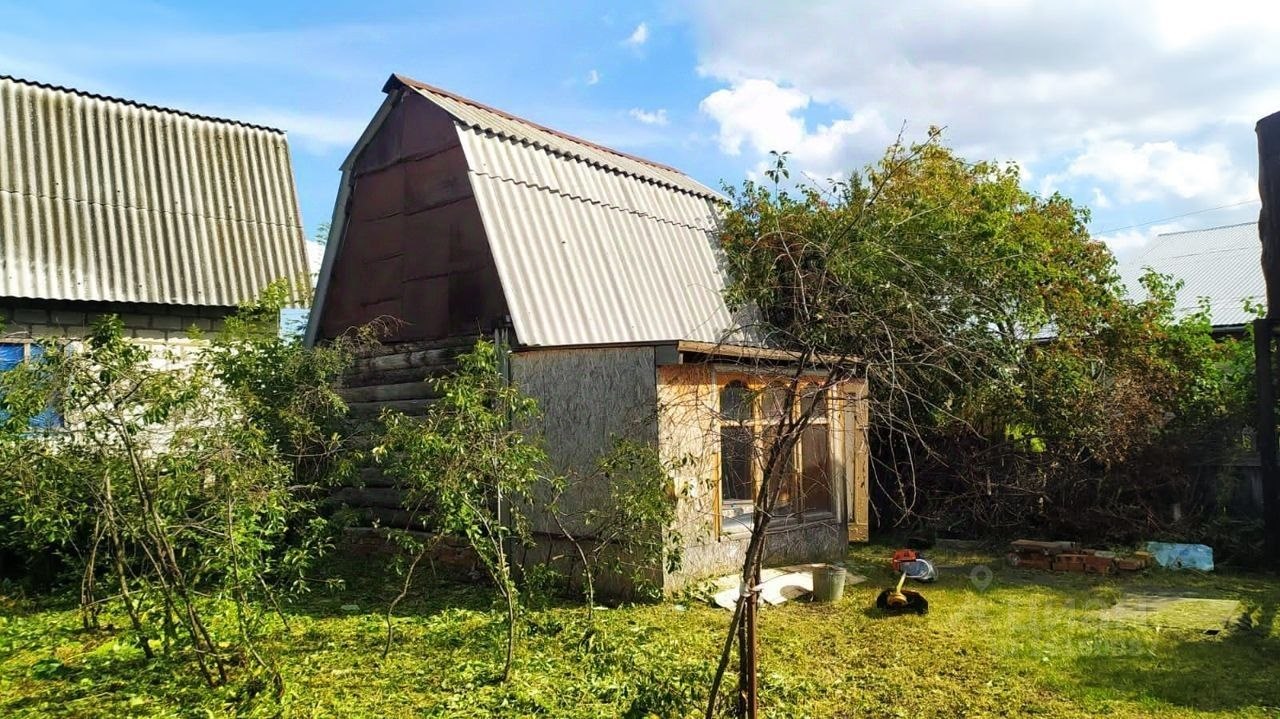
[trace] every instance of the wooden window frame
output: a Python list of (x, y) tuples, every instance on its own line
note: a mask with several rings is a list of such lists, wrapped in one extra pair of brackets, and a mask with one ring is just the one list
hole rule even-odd
[[(749, 531), (755, 496), (763, 479), (764, 430), (778, 423), (767, 417), (766, 406), (769, 386), (780, 386), (784, 392), (793, 378), (786, 374), (764, 374), (731, 369), (714, 372), (717, 425), (716, 437), (719, 444), (724, 440), (721, 430), (725, 425), (750, 427), (752, 431), (752, 459), (751, 464), (752, 500), (724, 498), (723, 445), (718, 445), (717, 482), (715, 495), (717, 532), (721, 535), (738, 535)], [(825, 427), (827, 434), (826, 464), (829, 484), (827, 508), (806, 510), (802, 505), (803, 461), (803, 437), (796, 442), (791, 454), (787, 481), (791, 486), (787, 494), (786, 514), (776, 514), (771, 526), (781, 529), (803, 523), (838, 520), (843, 483), (837, 472), (837, 443), (834, 399), (839, 389), (829, 387), (822, 390), (825, 412), (810, 421), (808, 427)], [(720, 403), (723, 390), (734, 382), (740, 382), (746, 387), (751, 408), (751, 419), (737, 420), (727, 419)], [(802, 388), (792, 399), (791, 413), (798, 413), (807, 397)], [(826, 377), (820, 375), (806, 375), (801, 378), (801, 383), (810, 387), (820, 386)]]

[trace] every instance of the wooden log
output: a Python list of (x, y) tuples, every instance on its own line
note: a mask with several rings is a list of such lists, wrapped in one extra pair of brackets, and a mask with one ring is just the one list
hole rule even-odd
[(356, 387), (340, 387), (337, 391), (338, 395), (350, 404), (363, 403), (431, 399), (438, 396), (431, 384), (422, 381), (393, 384), (385, 384)]
[(368, 358), (424, 350), (447, 349), (451, 348), (458, 349), (462, 352), (469, 350), (483, 336), (478, 334), (468, 334), (433, 340), (388, 343), (380, 344), (365, 348), (357, 352), (357, 356), (361, 358)]
[(341, 387), (357, 387), (384, 384), (394, 384), (412, 382), (422, 382), (430, 384), (435, 380), (448, 375), (455, 368), (451, 366), (436, 368), (410, 368), (344, 375), (339, 383)]
[(358, 418), (376, 417), (385, 409), (396, 411), (411, 416), (420, 416), (425, 414), (426, 410), (434, 400), (430, 399), (410, 399), (410, 400), (355, 402), (348, 403), (351, 414)]
[(464, 348), (449, 348), (445, 349), (417, 350), (357, 359), (352, 362), (351, 373), (380, 372), (390, 370), (416, 368), (432, 368), (452, 366), (456, 365), (456, 358), (467, 350)]
[(426, 530), (430, 528), (423, 522), (422, 514), (401, 509), (374, 507), (364, 507), (355, 509), (357, 522), (364, 522), (355, 526), (378, 526), (393, 529), (418, 530)]
[(377, 508), (404, 509), (404, 501), (405, 495), (403, 491), (394, 487), (341, 487), (332, 492), (327, 501), (336, 504), (343, 504), (355, 508)]
[(391, 487), (396, 485), (395, 478), (387, 476), (381, 467), (365, 467), (358, 472), (359, 486), (368, 487)]

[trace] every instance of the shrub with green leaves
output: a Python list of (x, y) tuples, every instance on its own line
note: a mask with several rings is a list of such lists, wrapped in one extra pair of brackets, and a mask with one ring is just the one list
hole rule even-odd
[[(117, 317), (99, 320), (85, 341), (49, 341), (39, 357), (0, 375), (0, 492), (9, 504), (13, 531), (33, 550), (59, 552), (79, 574), (81, 615), (85, 628), (98, 628), (103, 610), (127, 616), (133, 640), (148, 659), (158, 650), (190, 659), (210, 686), (228, 682), (236, 666), (256, 666), (278, 682), (271, 658), (260, 653), (257, 639), (280, 593), (305, 586), (301, 575), (327, 539), (327, 523), (318, 517), (309, 493), (297, 491), (299, 435), (292, 428), (319, 426), (342, 408), (281, 401), (268, 411), (273, 386), (308, 387), (323, 397), (332, 371), (300, 369), (302, 349), (275, 340), (223, 337), (213, 346), (152, 349), (126, 339)], [(234, 626), (206, 621), (206, 613), (213, 606), (234, 606)], [(31, 422), (52, 407), (63, 417), (57, 424)]]
[[(638, 595), (652, 598), (662, 595), (662, 571), (676, 571), (682, 563), (682, 539), (675, 527), (677, 504), (669, 470), (653, 444), (617, 437), (610, 450), (597, 459), (591, 472), (549, 479), (551, 497), (545, 508), (563, 536), (572, 544), (580, 566), (589, 619), (593, 618), (596, 583), (602, 571), (631, 585)], [(577, 512), (565, 510), (561, 499), (570, 494), (581, 495), (601, 483), (606, 489)]]
[[(517, 427), (537, 412), (536, 403), (507, 382), (499, 369), (499, 349), (483, 339), (469, 353), (459, 356), (457, 371), (435, 382), (440, 399), (432, 404), (424, 417), (411, 417), (391, 411), (384, 413), (385, 434), (373, 453), (401, 483), (410, 512), (435, 534), (461, 538), (470, 546), (501, 595), (507, 614), (507, 645), (501, 677), (505, 681), (511, 671), (519, 618), (519, 591), (512, 574), (511, 545), (531, 541), (527, 518), (521, 510), (544, 475), (548, 457), (539, 445)], [(429, 546), (415, 535), (399, 532), (397, 540), (420, 560)], [(412, 580), (411, 568), (405, 584)]]

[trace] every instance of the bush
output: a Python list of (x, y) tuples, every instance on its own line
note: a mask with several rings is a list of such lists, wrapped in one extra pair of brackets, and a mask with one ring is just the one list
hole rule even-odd
[[(96, 323), (85, 342), (49, 341), (40, 356), (1, 375), (0, 496), (5, 497), (10, 540), (60, 558), (78, 577), (82, 620), (86, 628), (98, 628), (101, 611), (117, 607), (128, 617), (132, 639), (148, 659), (158, 650), (187, 657), (210, 685), (226, 683), (233, 668), (247, 662), (267, 672), (280, 689), (273, 661), (262, 654), (257, 640), (268, 617), (263, 608), (276, 606), (281, 595), (306, 588), (302, 574), (327, 544), (331, 527), (318, 516), (312, 485), (329, 480), (352, 460), (342, 423), (346, 408), (330, 387), (349, 359), (344, 347), (315, 351), (304, 349), (297, 338), (280, 338), (265, 320), (278, 300), (270, 290), (263, 302), (248, 305), (228, 321), (228, 331), (204, 345), (153, 352), (124, 338), (119, 320), (110, 316)], [(233, 606), (234, 626), (210, 625), (207, 610)], [(34, 422), (52, 408), (59, 412), (61, 422)]]

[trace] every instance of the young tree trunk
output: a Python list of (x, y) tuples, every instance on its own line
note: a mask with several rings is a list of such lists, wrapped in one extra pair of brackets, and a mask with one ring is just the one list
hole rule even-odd
[[(796, 416), (785, 415), (779, 424), (776, 437), (768, 448), (762, 473), (763, 479), (754, 503), (752, 530), (740, 577), (740, 593), (721, 658), (714, 677), (705, 715), (707, 719), (713, 719), (718, 700), (718, 692), (727, 668), (730, 650), (736, 632), (739, 658), (738, 696), (735, 709), (738, 716), (753, 719), (758, 716), (758, 653), (756, 643), (757, 603), (766, 536), (782, 485), (784, 463), (791, 455), (812, 413), (811, 409)], [(798, 393), (800, 376), (799, 369), (788, 386), (786, 406), (792, 406)], [(828, 377), (824, 385), (830, 385), (832, 378)]]

